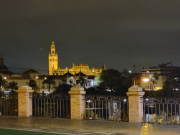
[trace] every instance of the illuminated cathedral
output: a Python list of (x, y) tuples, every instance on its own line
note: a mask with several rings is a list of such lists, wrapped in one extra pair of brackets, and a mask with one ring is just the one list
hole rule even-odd
[(106, 70), (106, 66), (105, 65), (101, 68), (89, 68), (89, 66), (90, 65), (81, 63), (79, 64), (74, 64), (73, 62), (72, 68), (60, 69), (62, 68), (58, 67), (58, 55), (55, 49), (55, 45), (53, 40), (51, 46), (51, 52), (49, 54), (49, 75), (63, 75), (67, 73), (71, 73), (73, 75), (80, 73), (82, 73), (86, 75), (86, 76), (90, 76), (91, 75), (96, 76), (100, 74), (103, 70)]

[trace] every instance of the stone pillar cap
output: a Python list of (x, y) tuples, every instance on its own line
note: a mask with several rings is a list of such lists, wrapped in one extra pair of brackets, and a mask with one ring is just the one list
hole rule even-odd
[(86, 91), (84, 91), (84, 87), (83, 87), (78, 84), (74, 85), (76, 86), (71, 87), (71, 89), (68, 93), (72, 95), (75, 95), (86, 94)]
[(17, 91), (16, 89), (16, 92), (21, 93), (33, 93), (35, 91), (31, 89), (33, 88), (32, 87), (26, 86), (21, 86), (23, 87), (19, 87)]
[(142, 88), (136, 85), (133, 86), (128, 89), (128, 92), (142, 92)]
[(72, 87), (71, 86), (71, 91), (84, 91), (84, 87), (80, 86), (82, 85), (77, 84), (75, 85)]
[(22, 88), (26, 87), (24, 88), (32, 89), (32, 87), (28, 86), (22, 86), (19, 88), (24, 87)]

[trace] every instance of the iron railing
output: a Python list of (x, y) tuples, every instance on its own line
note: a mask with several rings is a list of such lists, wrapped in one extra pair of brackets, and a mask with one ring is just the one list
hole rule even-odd
[(145, 97), (143, 100), (143, 110), (144, 122), (154, 123), (165, 124), (180, 124), (180, 98), (153, 98)]
[(0, 114), (3, 115), (17, 116), (18, 114), (18, 95), (17, 93), (13, 93), (13, 94), (6, 95), (4, 94), (0, 96)]
[(127, 97), (113, 96), (105, 96), (85, 95), (85, 102), (86, 110), (83, 115), (84, 119), (100, 119), (105, 120), (122, 121), (128, 121), (128, 99)]
[(38, 93), (34, 94), (33, 92), (32, 99), (32, 115), (38, 117), (51, 117), (66, 118), (70, 118), (70, 97), (69, 95), (65, 95), (57, 94), (56, 95), (50, 94), (46, 95), (45, 93)]

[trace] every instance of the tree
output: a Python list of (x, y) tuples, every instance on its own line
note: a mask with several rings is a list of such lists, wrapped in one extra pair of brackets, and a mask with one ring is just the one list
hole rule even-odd
[(87, 86), (88, 82), (91, 82), (89, 80), (83, 77), (80, 77), (79, 79), (80, 85), (84, 87)]
[(73, 86), (71, 85), (66, 84), (62, 83), (64, 84), (59, 84), (59, 85), (53, 93), (56, 94), (58, 93), (63, 94), (68, 94), (68, 91), (70, 91), (70, 88)]
[[(31, 79), (31, 81), (30, 79), (28, 84), (31, 88), (32, 87), (33, 90), (37, 92), (38, 91), (38, 87), (35, 80)], [(40, 87), (40, 86), (39, 85), (39, 87)], [(39, 90), (40, 90), (40, 89), (39, 88)]]
[(98, 87), (94, 88), (96, 87), (91, 87), (87, 89), (84, 90), (86, 91), (86, 95), (108, 95), (112, 93), (110, 92), (102, 90), (102, 88)]
[(104, 88), (109, 87), (111, 89), (116, 89), (118, 87), (119, 83), (118, 83), (121, 76), (120, 72), (116, 70), (112, 69), (110, 69), (106, 70), (102, 71), (102, 72), (99, 77), (100, 81), (100, 82), (99, 86)]
[(48, 84), (49, 91), (50, 91), (50, 87), (51, 85), (55, 85), (54, 76), (47, 76), (47, 79), (43, 81), (43, 85), (46, 84)]
[(123, 74), (125, 76), (129, 75), (129, 71), (127, 69), (123, 69), (122, 75)]
[(97, 88), (92, 87), (91, 88), (85, 89), (86, 93), (86, 95), (98, 95), (99, 94), (99, 90), (95, 89)]
[(155, 97), (179, 97), (180, 96), (180, 92), (175, 90), (173, 90), (173, 85), (167, 85), (166, 81), (164, 85), (163, 84), (163, 89), (155, 92)]
[(126, 91), (127, 92), (129, 87), (130, 87), (132, 83), (131, 79), (128, 78), (124, 76), (122, 76), (120, 72), (116, 70), (112, 69), (110, 69), (106, 70), (102, 71), (102, 72), (99, 76), (99, 82), (100, 80), (99, 87), (106, 89), (109, 89), (113, 91), (115, 91), (116, 94), (125, 95), (126, 95)]
[(11, 91), (15, 90), (19, 89), (18, 88), (17, 84), (19, 83), (13, 81), (9, 83), (7, 87), (9, 89), (11, 89)]
[(36, 81), (32, 79), (30, 80), (29, 81), (28, 85), (33, 88), (37, 87), (36, 86)]

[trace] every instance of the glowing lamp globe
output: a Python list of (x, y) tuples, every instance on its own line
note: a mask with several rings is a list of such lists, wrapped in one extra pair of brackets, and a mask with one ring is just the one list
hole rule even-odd
[(148, 78), (144, 78), (143, 80), (144, 82), (148, 82), (150, 80)]

